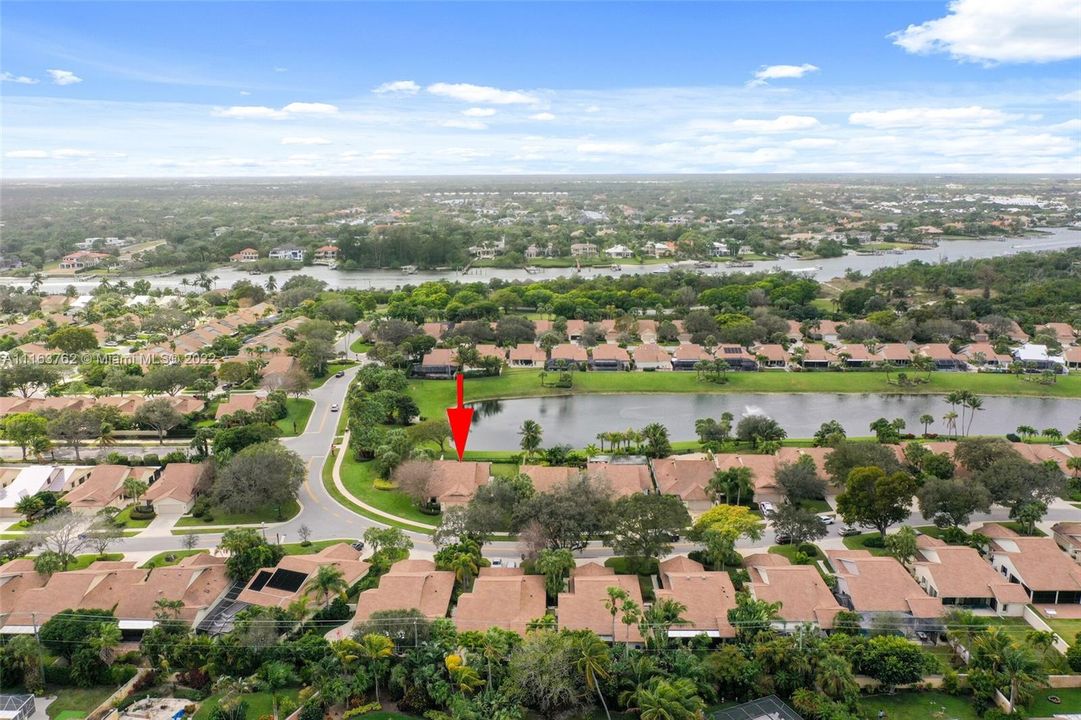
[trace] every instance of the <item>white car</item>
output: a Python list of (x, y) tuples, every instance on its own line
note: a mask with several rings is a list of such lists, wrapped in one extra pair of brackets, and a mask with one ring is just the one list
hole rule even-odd
[(338, 404), (332, 404), (330, 410), (332, 412), (338, 412), (339, 408)]
[(825, 524), (828, 525), (832, 525), (835, 520), (833, 515), (829, 513), (821, 513), (816, 516)]
[(767, 516), (773, 512), (775, 508), (772, 503), (768, 502), (760, 502), (759, 505), (759, 510), (763, 516)]

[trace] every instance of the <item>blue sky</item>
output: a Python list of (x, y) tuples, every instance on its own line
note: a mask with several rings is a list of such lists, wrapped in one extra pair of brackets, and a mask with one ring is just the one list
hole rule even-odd
[(3, 136), (0, 142), (4, 177), (173, 176), (629, 172), (1081, 172), (1081, 0), (957, 0), (945, 2), (496, 3), (10, 2), (3, 5), (0, 58)]

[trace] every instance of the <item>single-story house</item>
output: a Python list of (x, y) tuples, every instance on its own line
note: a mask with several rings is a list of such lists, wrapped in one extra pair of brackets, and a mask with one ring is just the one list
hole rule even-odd
[(680, 603), (687, 608), (683, 615), (686, 622), (669, 629), (669, 636), (687, 638), (703, 634), (715, 638), (735, 637), (736, 632), (728, 620), (728, 611), (736, 607), (736, 593), (730, 577), (727, 572), (706, 571), (700, 563), (681, 555), (659, 563), (659, 576), (661, 588), (655, 591), (656, 600), (669, 599)]
[(263, 395), (252, 393), (232, 393), (227, 400), (220, 403), (217, 408), (215, 414), (215, 419), (219, 420), (224, 417), (228, 416), (241, 411), (248, 412), (252, 412), (257, 408), (258, 404), (266, 399)]
[(648, 493), (653, 492), (654, 488), (649, 466), (643, 463), (620, 462), (614, 461), (588, 461), (586, 471), (590, 477), (606, 483), (610, 486), (614, 497), (618, 498), (636, 493)]
[(839, 603), (814, 566), (808, 565), (792, 565), (785, 556), (769, 553), (762, 553), (744, 557), (744, 564), (751, 578), (746, 590), (757, 600), (780, 604), (779, 616), (785, 625), (798, 625), (810, 623), (827, 630), (832, 628), (836, 615), (844, 609)]
[(532, 343), (520, 343), (515, 347), (510, 349), (509, 354), (509, 364), (513, 367), (542, 367), (545, 363), (545, 351)]
[(616, 575), (613, 569), (594, 563), (588, 563), (572, 569), (568, 592), (559, 593), (557, 605), (558, 609), (557, 615), (559, 627), (574, 630), (591, 630), (607, 641), (639, 643), (642, 639), (636, 622), (631, 624), (623, 623), (621, 613), (614, 618), (605, 607), (609, 587), (620, 587), (639, 608), (644, 606), (637, 575)]
[(587, 350), (579, 345), (567, 343), (555, 345), (552, 349), (550, 358), (546, 364), (546, 368), (550, 370), (557, 369), (583, 369), (587, 366), (589, 359)]
[(690, 371), (694, 370), (697, 363), (704, 361), (709, 361), (713, 359), (711, 353), (701, 346), (693, 343), (683, 343), (676, 347), (672, 357), (672, 370)]
[(547, 609), (545, 580), (542, 575), (525, 575), (521, 568), (489, 567), (481, 568), (471, 591), (460, 596), (452, 619), (459, 632), (472, 631), (483, 632), (493, 627), (514, 632), (524, 636), (530, 622), (545, 615)]
[[(451, 602), (455, 576), (451, 571), (437, 570), (434, 561), (423, 559), (406, 559), (396, 563), (380, 578), (378, 587), (360, 592), (353, 624), (369, 620), (373, 613), (391, 610), (418, 610), (425, 618), (432, 619), (445, 617)], [(386, 627), (387, 633), (409, 632), (410, 627)]]
[(833, 569), (837, 584), (834, 593), (840, 604), (861, 615), (865, 623), (880, 615), (896, 615), (906, 618), (910, 624), (927, 627), (943, 615), (944, 611), (941, 599), (928, 596), (903, 566), (892, 557), (875, 557), (865, 550), (827, 550), (826, 554)]
[(719, 360), (723, 360), (727, 362), (730, 367), (735, 370), (758, 370), (758, 365), (757, 360), (749, 353), (747, 349), (739, 345), (731, 344), (723, 344), (717, 346), (714, 350), (714, 357)]
[(130, 477), (149, 484), (158, 478), (161, 468), (157, 467), (134, 467), (123, 465), (102, 464), (92, 467), (82, 480), (63, 497), (73, 512), (93, 514), (106, 507), (122, 508), (130, 498), (126, 497), (124, 484)]
[(701, 514), (713, 506), (713, 501), (706, 489), (717, 469), (714, 461), (703, 455), (698, 455), (679, 455), (652, 460), (651, 464), (653, 473), (659, 493), (679, 497), (687, 507), (692, 516)]
[[(370, 565), (362, 560), (360, 552), (347, 543), (336, 543), (310, 555), (285, 555), (276, 566), (259, 569), (238, 596), (236, 601), (259, 606), (285, 608), (297, 600), (306, 596), (311, 597), (310, 584), (321, 566), (332, 566), (341, 572), (343, 581), (349, 588), (367, 573)], [(334, 598), (314, 597), (319, 608)]]
[(441, 510), (458, 505), (464, 505), (470, 501), (479, 487), (488, 483), (491, 478), (491, 464), (487, 462), (465, 462), (436, 460), (432, 462), (432, 472), (427, 485), (428, 504)]
[(632, 353), (635, 367), (640, 370), (672, 370), (672, 365), (671, 358), (666, 350), (654, 343), (649, 343), (633, 348)]
[(990, 539), (989, 555), (993, 568), (1010, 582), (1019, 584), (1027, 594), (1031, 603), (1039, 605), (1081, 604), (1081, 567), (1068, 555), (1062, 551), (1056, 541), (1049, 537), (1023, 537), (1000, 525), (984, 524), (983, 531)]
[(595, 371), (617, 371), (629, 369), (631, 362), (630, 356), (626, 350), (618, 345), (604, 344), (593, 347), (590, 363), (590, 368)]
[(1076, 561), (1081, 561), (1081, 522), (1064, 521), (1052, 524), (1052, 536), (1061, 549), (1068, 554)]
[(996, 353), (993, 344), (986, 342), (976, 342), (963, 347), (960, 352), (967, 363), (978, 368), (984, 367), (1001, 368), (1008, 367), (1014, 359), (1009, 355)]
[(932, 362), (937, 370), (963, 370), (966, 366), (965, 358), (961, 355), (953, 352), (947, 344), (943, 343), (932, 343), (919, 347), (916, 354), (929, 358)]
[(951, 546), (940, 540), (922, 534), (918, 539), (918, 557), (912, 568), (914, 577), (929, 596), (940, 598), (944, 606), (978, 610), (993, 610), (999, 615), (1020, 616), (1029, 600), (1028, 595), (1020, 585), (1009, 582), (998, 573), (982, 558), (976, 549), (966, 546)]
[(904, 343), (885, 343), (880, 348), (878, 354), (881, 361), (890, 363), (895, 366), (904, 367), (911, 365), (912, 357), (912, 352), (908, 345)]
[(146, 503), (153, 505), (158, 514), (184, 514), (191, 510), (194, 503), (196, 491), (204, 470), (203, 463), (170, 463), (163, 468), (157, 480), (152, 483), (143, 497)]
[(1013, 350), (1014, 359), (1029, 368), (1040, 370), (1061, 370), (1067, 363), (1062, 355), (1052, 355), (1045, 344), (1026, 343)]
[(577, 468), (565, 466), (551, 466), (529, 465), (522, 464), (519, 468), (519, 472), (529, 477), (536, 493), (549, 493), (558, 487), (563, 486), (583, 473)]
[(827, 369), (832, 365), (837, 362), (837, 357), (821, 344), (807, 344), (802, 346), (802, 356), (800, 362), (801, 366), (805, 369)]
[(428, 378), (450, 378), (455, 376), (458, 367), (456, 350), (449, 348), (434, 348), (424, 355), (421, 363), (414, 368), (414, 374)]
[(772, 343), (756, 345), (753, 350), (755, 358), (758, 362), (760, 367), (767, 368), (777, 368), (782, 369), (787, 367), (790, 357), (783, 345)]

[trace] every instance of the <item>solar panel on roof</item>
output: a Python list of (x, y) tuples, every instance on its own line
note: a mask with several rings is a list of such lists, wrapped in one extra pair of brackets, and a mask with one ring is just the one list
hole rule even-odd
[(258, 573), (252, 583), (251, 589), (255, 591), (261, 591), (273, 575), (270, 571), (262, 570), (258, 572)]
[(292, 593), (298, 591), (309, 575), (295, 571), (283, 569), (277, 569), (271, 578), (266, 582), (267, 587)]

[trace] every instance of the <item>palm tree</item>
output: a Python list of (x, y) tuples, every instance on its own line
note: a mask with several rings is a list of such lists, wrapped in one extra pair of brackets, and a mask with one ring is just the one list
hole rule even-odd
[(585, 445), (584, 452), (587, 458), (593, 457), (599, 454), (601, 450), (593, 443)]
[(462, 656), (458, 654), (450, 654), (445, 659), (445, 665), (456, 689), (463, 695), (469, 695), (484, 684), (476, 670), (467, 664)]
[(115, 649), (119, 644), (121, 640), (121, 632), (118, 624), (111, 622), (104, 622), (100, 624), (98, 633), (89, 641), (92, 648), (96, 650), (101, 661), (107, 666), (111, 666), (115, 658)]
[(827, 654), (818, 661), (815, 679), (816, 685), (822, 693), (834, 700), (845, 700), (856, 696), (859, 691), (859, 687), (854, 678), (850, 663), (840, 655)]
[(100, 447), (111, 447), (116, 445), (117, 439), (112, 424), (108, 423), (102, 423), (99, 436), (96, 441), (97, 445)]
[(612, 617), (612, 641), (616, 642), (616, 617), (620, 610), (622, 604), (629, 596), (627, 592), (618, 586), (611, 586), (606, 589), (607, 597), (605, 601), (605, 607)]
[(651, 646), (655, 649), (665, 649), (668, 645), (670, 627), (674, 625), (686, 624), (686, 619), (682, 616), (687, 610), (686, 605), (670, 598), (663, 598), (658, 600), (642, 614), (641, 627), (642, 633), (647, 639), (647, 646)]
[(450, 560), (449, 569), (453, 571), (457, 580), (463, 589), (469, 589), (472, 583), (472, 579), (479, 573), (479, 563), (475, 554), (470, 552), (459, 552)]
[(952, 410), (944, 414), (943, 419), (946, 425), (947, 435), (956, 439), (957, 422), (958, 414)]
[(925, 437), (928, 433), (928, 429), (931, 424), (933, 424), (935, 419), (933, 415), (929, 414), (924, 414), (920, 416), (919, 421), (924, 427), (924, 433)]
[[(621, 617), (621, 622), (626, 626), (625, 635), (629, 640), (630, 637), (630, 626), (640, 623), (642, 614), (640, 606), (634, 601), (629, 598), (623, 601), (620, 607)], [(626, 658), (629, 653), (630, 643), (628, 642), (624, 644), (624, 657)]]
[(976, 413), (981, 410), (983, 406), (983, 401), (981, 397), (971, 394), (965, 399), (965, 403), (964, 407), (968, 408), (971, 412), (965, 434), (968, 435), (971, 429), (971, 425), (975, 418)]
[(1034, 427), (1026, 425), (1021, 425), (1016, 428), (1016, 434), (1020, 436), (1024, 442), (1033, 436), (1037, 435), (1037, 431)]
[(148, 489), (148, 484), (135, 477), (127, 477), (123, 483), (123, 488), (124, 494), (131, 498), (137, 504), (140, 498)]
[(1047, 676), (1034, 654), (1027, 648), (1010, 645), (1002, 658), (1002, 672), (1008, 680), (1010, 689), (1009, 698), (1009, 705), (1011, 712), (1015, 709), (1018, 700), (1029, 697), (1036, 688), (1047, 686)]
[(1050, 427), (1043, 430), (1042, 435), (1047, 438), (1053, 442), (1057, 442), (1062, 440), (1063, 436), (1062, 432), (1056, 428)]
[(21, 673), (24, 686), (28, 692), (40, 692), (44, 687), (44, 679), (41, 661), (41, 650), (33, 637), (29, 635), (16, 635), (5, 645), (5, 653), (12, 668)]
[(608, 648), (595, 634), (591, 633), (580, 638), (575, 648), (577, 653), (576, 668), (583, 677), (588, 689), (596, 692), (601, 702), (607, 718), (611, 720), (611, 716), (598, 680), (607, 678), (610, 659)]
[(348, 590), (348, 585), (345, 580), (343, 572), (337, 567), (333, 565), (320, 565), (314, 577), (305, 590), (305, 595), (317, 594), (322, 596), (322, 605), (327, 605), (331, 594), (342, 595)]
[(393, 655), (394, 642), (387, 636), (374, 633), (368, 633), (361, 638), (356, 649), (356, 655), (367, 662), (374, 682), (376, 702), (379, 702), (379, 678), (385, 668), (385, 660)]
[(635, 694), (635, 700), (640, 720), (696, 720), (702, 716), (705, 704), (697, 694), (697, 689), (692, 681), (686, 678), (678, 678), (671, 680), (657, 679), (649, 685), (638, 689)]
[(520, 445), (525, 454), (525, 460), (528, 462), (539, 448), (542, 440), (543, 431), (540, 425), (534, 420), (528, 419), (523, 422), (519, 432), (521, 438)]
[(265, 663), (260, 669), (260, 681), (264, 688), (270, 692), (272, 700), (272, 710), (275, 720), (279, 717), (278, 691), (290, 685), (296, 680), (296, 676), (291, 666), (283, 661), (277, 660)]

